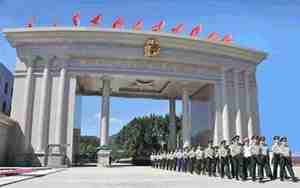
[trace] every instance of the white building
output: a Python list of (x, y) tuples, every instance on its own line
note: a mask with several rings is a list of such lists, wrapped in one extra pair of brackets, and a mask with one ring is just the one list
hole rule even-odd
[[(203, 137), (213, 139), (215, 144), (224, 139), (229, 141), (232, 136), (237, 134), (243, 137), (249, 137), (260, 134), (260, 130), (256, 80), (256, 66), (266, 58), (265, 53), (232, 45), (180, 36), (168, 33), (146, 32), (95, 28), (91, 27), (41, 27), (34, 28), (5, 29), (4, 33), (9, 42), (17, 50), (17, 58), (12, 108), (12, 118), (19, 122), (20, 130), (17, 134), (18, 142), (15, 149), (16, 160), (25, 161), (31, 160), (39, 164), (50, 164), (62, 165), (65, 157), (71, 162), (76, 147), (72, 147), (75, 123), (76, 96), (85, 95), (91, 95), (102, 96), (100, 126), (101, 146), (108, 144), (109, 130), (110, 108), (116, 108), (110, 105), (110, 96), (134, 97), (170, 100), (170, 138), (168, 144), (172, 147), (176, 146), (175, 127), (175, 100), (182, 100), (182, 145), (187, 147)], [(68, 146), (64, 149), (55, 149), (52, 156), (47, 156), (47, 148), (49, 144)], [(196, 135), (192, 130), (197, 130)]]

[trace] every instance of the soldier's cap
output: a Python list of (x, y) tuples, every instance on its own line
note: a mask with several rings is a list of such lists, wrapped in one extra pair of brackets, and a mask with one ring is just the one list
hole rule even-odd
[(280, 142), (285, 141), (287, 141), (287, 137), (284, 136), (280, 138)]
[(218, 149), (220, 147), (218, 146), (214, 146), (214, 149)]
[(249, 138), (247, 137), (246, 136), (243, 140), (244, 144), (246, 142), (249, 142)]
[(280, 140), (280, 137), (279, 136), (275, 136), (274, 135), (273, 140)]
[(254, 136), (251, 137), (251, 141), (252, 140), (258, 139), (258, 137), (254, 135)]
[(223, 140), (219, 143), (222, 144), (226, 144), (226, 140)]
[(208, 144), (212, 144), (213, 142), (213, 140), (208, 140)]
[(234, 141), (239, 139), (240, 137), (237, 135), (231, 138), (233, 139), (230, 140)]
[(262, 136), (258, 139), (261, 141), (265, 141), (267, 139), (263, 136)]

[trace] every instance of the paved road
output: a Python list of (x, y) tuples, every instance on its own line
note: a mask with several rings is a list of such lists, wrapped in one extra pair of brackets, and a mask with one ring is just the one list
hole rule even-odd
[[(280, 182), (279, 180), (263, 183), (265, 184), (254, 183), (250, 181), (242, 182), (239, 181), (216, 178), (204, 176), (192, 175), (155, 169), (148, 167), (140, 167), (125, 166), (121, 167), (108, 168), (90, 167), (84, 167), (70, 168), (64, 171), (38, 178), (36, 178), (13, 184), (6, 186), (9, 188), (69, 188), (137, 188), (197, 188), (201, 187), (220, 188), (241, 188), (242, 185), (245, 188), (254, 186), (268, 188), (279, 188), (300, 187), (300, 182), (296, 183), (288, 182)], [(297, 168), (297, 172), (298, 178), (300, 175), (300, 168)]]

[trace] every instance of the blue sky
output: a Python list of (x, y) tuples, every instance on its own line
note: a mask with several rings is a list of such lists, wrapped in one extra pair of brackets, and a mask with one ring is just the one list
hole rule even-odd
[[(177, 23), (184, 23), (186, 31), (190, 31), (193, 26), (200, 23), (204, 26), (204, 30), (199, 37), (207, 36), (208, 32), (216, 31), (222, 34), (231, 33), (238, 45), (265, 51), (269, 54), (268, 59), (258, 66), (257, 79), (258, 77), (259, 101), (261, 118), (262, 133), (270, 139), (272, 135), (285, 135), (289, 137), (290, 144), (295, 150), (300, 151), (300, 141), (299, 137), (300, 129), (299, 123), (300, 109), (300, 80), (299, 76), (300, 64), (299, 60), (300, 28), (300, 0), (229, 0), (225, 1), (217, 0), (202, 1), (198, 0), (183, 1), (175, 0), (153, 0), (149, 1), (135, 0), (53, 0), (49, 1), (33, 0), (0, 0), (0, 29), (7, 27), (22, 27), (32, 15), (37, 17), (37, 25), (43, 26), (52, 24), (54, 20), (61, 25), (71, 25), (71, 16), (73, 12), (80, 11), (82, 19), (80, 24), (87, 25), (91, 16), (100, 13), (104, 16), (102, 27), (110, 27), (113, 20), (118, 16), (124, 16), (127, 27), (131, 26), (138, 19), (144, 19), (146, 29), (149, 29), (152, 24), (162, 19), (167, 20), (166, 31)], [(168, 112), (168, 101), (162, 101), (134, 99), (112, 98), (112, 121), (111, 132), (117, 132), (122, 125), (129, 121), (134, 116), (152, 113), (163, 114)], [(100, 97), (83, 97), (83, 134), (97, 134), (99, 131), (97, 126), (99, 121), (98, 116), (100, 108)], [(0, 59), (10, 70), (14, 71), (15, 59), (15, 50), (11, 48), (1, 34), (0, 39)], [(178, 103), (177, 108), (179, 114), (181, 108)]]

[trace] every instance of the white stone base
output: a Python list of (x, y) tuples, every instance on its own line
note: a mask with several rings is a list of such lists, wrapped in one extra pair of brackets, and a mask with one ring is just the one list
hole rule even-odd
[(62, 154), (56, 153), (54, 153), (48, 156), (47, 157), (47, 165), (48, 167), (57, 168), (63, 168), (68, 167), (67, 163), (66, 162), (66, 156)]
[(97, 154), (97, 166), (102, 167), (109, 167), (110, 165), (110, 158), (111, 150), (99, 150)]

